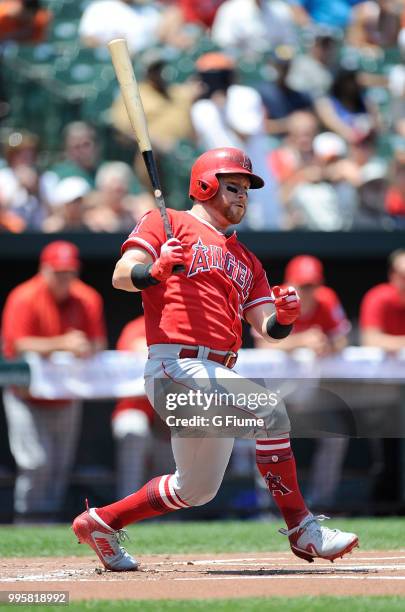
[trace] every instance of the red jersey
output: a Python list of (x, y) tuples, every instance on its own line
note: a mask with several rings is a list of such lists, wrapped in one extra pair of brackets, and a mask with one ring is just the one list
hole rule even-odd
[[(146, 346), (145, 331), (145, 320), (144, 316), (140, 316), (129, 322), (123, 329), (117, 342), (116, 350), (129, 351), (133, 350), (134, 343), (135, 341), (144, 339)], [(154, 410), (146, 396), (140, 396), (133, 398), (124, 398), (118, 401), (112, 414), (113, 419), (122, 412), (129, 409), (135, 409), (144, 412), (148, 417), (151, 422), (153, 420)]]
[(293, 333), (302, 332), (315, 327), (320, 328), (326, 335), (330, 336), (343, 335), (348, 333), (350, 329), (350, 324), (346, 316), (342, 306), (335, 291), (326, 286), (322, 286), (315, 290), (315, 297), (316, 303), (314, 309), (305, 315), (301, 314), (299, 318), (295, 321), (293, 328)]
[(301, 166), (301, 161), (298, 155), (294, 150), (287, 146), (274, 149), (268, 156), (269, 164), (271, 170), (275, 178), (281, 183), (289, 179)]
[(133, 345), (136, 340), (145, 340), (145, 345), (146, 347), (145, 330), (145, 319), (143, 315), (142, 315), (126, 324), (121, 333), (117, 342), (116, 350), (129, 351), (133, 350)]
[(216, 13), (219, 7), (225, 0), (200, 0), (196, 3), (195, 0), (178, 0), (178, 4), (183, 12), (183, 19), (187, 22), (202, 24), (209, 28), (212, 26)]
[(392, 187), (387, 190), (384, 204), (386, 212), (392, 215), (405, 215), (405, 195), (396, 187)]
[(0, 5), (0, 40), (6, 40), (8, 39), (21, 40), (25, 42), (37, 43), (41, 42), (45, 39), (48, 26), (52, 19), (52, 13), (46, 9), (39, 9), (32, 14), (32, 17), (26, 16), (26, 12), (23, 16), (14, 13), (18, 5), (14, 0), (3, 0)]
[(16, 357), (15, 341), (24, 337), (51, 337), (61, 335), (71, 330), (82, 330), (90, 340), (105, 339), (106, 335), (103, 314), (102, 298), (95, 290), (78, 279), (72, 283), (70, 296), (63, 303), (57, 303), (50, 292), (46, 283), (41, 274), (37, 275), (13, 289), (7, 299), (4, 307), (2, 321), (3, 351), (6, 358), (12, 358)]
[[(174, 236), (182, 243), (185, 253), (185, 273), (173, 275), (166, 281), (143, 290), (142, 295), (145, 313), (146, 336), (148, 345), (163, 343), (206, 346), (214, 350), (237, 351), (241, 345), (242, 326), (241, 319), (249, 309), (261, 303), (274, 303), (274, 298), (261, 263), (248, 249), (237, 240), (236, 233), (226, 236), (212, 225), (189, 211), (185, 212), (168, 209), (168, 213)], [(159, 256), (161, 246), (166, 240), (159, 211), (154, 210), (145, 214), (123, 245), (122, 252), (132, 247), (145, 249), (155, 261)]]
[(374, 328), (384, 333), (394, 335), (405, 335), (405, 300), (399, 293), (398, 289), (393, 285), (389, 283), (383, 283), (372, 288), (367, 292), (363, 298), (360, 309), (360, 326), (362, 330), (369, 328)]

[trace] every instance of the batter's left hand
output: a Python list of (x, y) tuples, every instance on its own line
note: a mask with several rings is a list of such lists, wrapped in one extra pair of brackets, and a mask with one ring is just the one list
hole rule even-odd
[(272, 289), (275, 299), (276, 317), (279, 324), (286, 325), (292, 325), (300, 315), (300, 298), (295, 288), (291, 286), (287, 288), (282, 288), (279, 286), (274, 286)]

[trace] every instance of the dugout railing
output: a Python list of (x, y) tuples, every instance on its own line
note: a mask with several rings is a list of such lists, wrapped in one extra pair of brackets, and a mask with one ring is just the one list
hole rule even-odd
[[(326, 402), (331, 410), (336, 410), (336, 398), (343, 411), (345, 431), (332, 429), (325, 435), (346, 435), (350, 437), (350, 445), (340, 486), (340, 499), (334, 508), (342, 512), (360, 514), (385, 514), (402, 513), (405, 509), (405, 352), (396, 358), (384, 355), (377, 350), (348, 347), (341, 356), (322, 360), (315, 360), (309, 351), (298, 351), (292, 358), (279, 351), (242, 350), (238, 369), (244, 376), (263, 379), (269, 377), (278, 381), (288, 379), (298, 381), (301, 389), (301, 377), (320, 383), (321, 392), (316, 403)], [(110, 395), (142, 394), (142, 364), (129, 354), (106, 351), (94, 359), (82, 363), (70, 355), (59, 354), (51, 361), (28, 355), (28, 360), (0, 361), (0, 382), (2, 386), (13, 384), (28, 387), (35, 396), (45, 395), (49, 399), (66, 396), (81, 397), (87, 401), (78, 463), (72, 477), (69, 503), (65, 511), (74, 512), (80, 504), (83, 492), (88, 491), (101, 502), (113, 496), (114, 480), (114, 449), (111, 437), (109, 417), (113, 406)], [(234, 475), (231, 468), (220, 497), (206, 507), (193, 511), (192, 516), (216, 516), (220, 511), (232, 516), (248, 516), (259, 511), (252, 477)], [(4, 415), (0, 414), (0, 489), (2, 511), (0, 520), (10, 520), (14, 468), (9, 456)], [(382, 440), (390, 456), (395, 448), (398, 474), (393, 473), (391, 465), (385, 466), (387, 477), (386, 487), (377, 483), (368, 461), (364, 461), (364, 453), (368, 453), (367, 439)], [(316, 436), (325, 434), (322, 430), (309, 435), (293, 428), (294, 442), (304, 488), (308, 476), (309, 462)], [(316, 415), (310, 408), (305, 421), (312, 423)], [(357, 423), (358, 417), (363, 425), (350, 429), (352, 415)], [(373, 498), (379, 486), (378, 499)]]

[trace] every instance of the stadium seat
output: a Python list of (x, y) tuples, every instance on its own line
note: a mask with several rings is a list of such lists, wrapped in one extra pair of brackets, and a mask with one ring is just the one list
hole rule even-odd
[(79, 19), (84, 9), (85, 2), (83, 1), (81, 2), (77, 0), (46, 0), (43, 2), (44, 8), (45, 7), (52, 11), (55, 21), (75, 19)]

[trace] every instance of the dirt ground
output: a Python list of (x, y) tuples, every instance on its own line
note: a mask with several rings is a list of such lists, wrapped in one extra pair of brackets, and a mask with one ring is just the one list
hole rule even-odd
[(405, 551), (363, 551), (356, 549), (353, 554), (332, 563), (319, 560), (311, 564), (300, 560), (290, 553), (250, 553), (214, 555), (201, 554), (187, 555), (156, 555), (142, 558), (139, 570), (134, 572), (116, 573), (102, 570), (97, 557), (33, 558), (10, 558), (0, 560), (0, 591), (12, 590), (27, 591), (69, 591), (71, 601), (81, 599), (196, 599), (262, 596), (339, 595), (390, 595), (405, 596)]

